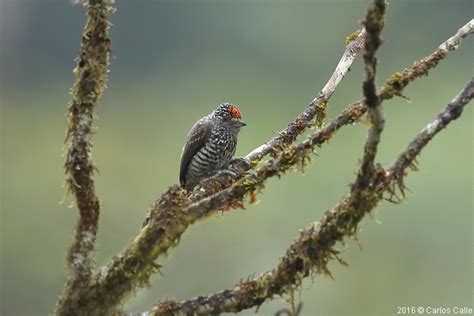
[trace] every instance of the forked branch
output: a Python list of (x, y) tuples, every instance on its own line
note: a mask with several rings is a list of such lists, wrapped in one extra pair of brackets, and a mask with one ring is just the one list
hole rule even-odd
[(94, 109), (98, 104), (106, 85), (111, 44), (108, 33), (110, 25), (108, 17), (112, 9), (108, 0), (90, 0), (87, 5), (87, 20), (83, 33), (80, 55), (75, 70), (76, 79), (71, 93), (72, 97), (68, 110), (68, 127), (66, 133), (66, 141), (67, 150), (65, 166), (66, 172), (66, 182), (68, 190), (74, 194), (76, 203), (79, 210), (79, 218), (73, 242), (68, 254), (67, 262), (72, 271), (71, 275), (67, 281), (64, 291), (57, 305), (57, 314), (72, 315), (81, 306), (75, 298), (80, 297), (88, 290), (93, 266), (93, 252), (97, 233), (100, 208), (99, 200), (95, 192), (94, 181), (92, 177), (95, 170), (91, 155), (92, 147), (92, 133), (94, 117)]
[(474, 78), (472, 78), (456, 97), (436, 116), (435, 120), (430, 123), (411, 141), (407, 147), (398, 157), (387, 170), (393, 184), (397, 186), (403, 195), (405, 187), (403, 179), (405, 175), (405, 170), (408, 168), (416, 169), (415, 162), (416, 162), (416, 158), (424, 147), (431, 141), (433, 137), (448, 125), (452, 121), (458, 118), (462, 113), (464, 108), (474, 97)]
[(347, 264), (339, 257), (340, 251), (337, 246), (348, 238), (356, 238), (358, 225), (364, 217), (375, 208), (385, 195), (390, 196), (394, 194), (394, 186), (399, 185), (400, 179), (406, 176), (406, 170), (421, 151), (436, 134), (461, 115), (464, 107), (474, 96), (474, 79), (471, 79), (467, 85), (437, 116), (435, 120), (428, 124), (414, 139), (386, 171), (380, 167), (376, 167), (371, 179), (372, 185), (360, 195), (360, 191), (352, 189), (349, 195), (345, 196), (337, 206), (325, 212), (320, 221), (313, 223), (303, 230), (290, 246), (276, 267), (272, 270), (263, 274), (256, 278), (244, 281), (232, 288), (213, 294), (182, 301), (165, 300), (154, 307), (147, 315), (209, 315), (227, 312), (239, 312), (246, 309), (259, 306), (269, 299), (291, 293), (307, 276), (326, 275), (331, 275), (328, 266), (329, 262), (336, 260), (340, 263)]
[[(212, 182), (195, 196), (187, 197), (185, 192), (177, 186), (173, 186), (158, 199), (150, 208), (150, 220), (126, 250), (113, 259), (111, 263), (94, 278), (94, 287), (92, 293), (101, 293), (99, 296), (106, 300), (103, 306), (115, 306), (117, 300), (139, 287), (145, 285), (150, 276), (158, 268), (155, 263), (156, 258), (178, 243), (181, 236), (189, 225), (212, 214), (219, 209), (226, 208), (233, 208), (242, 206), (242, 199), (249, 193), (258, 191), (269, 177), (280, 175), (295, 166), (306, 164), (316, 145), (321, 145), (341, 127), (358, 121), (366, 111), (366, 107), (361, 101), (349, 107), (340, 115), (325, 127), (310, 135), (308, 139), (300, 144), (280, 151), (277, 157), (266, 162), (256, 169), (256, 175), (247, 175), (236, 181), (229, 181), (223, 185)], [(429, 56), (416, 63), (413, 67), (391, 76), (379, 91), (381, 99), (389, 99), (398, 94), (412, 81), (427, 74), (428, 70), (435, 67), (446, 55), (441, 58), (437, 50), (434, 56)], [(474, 27), (469, 27), (469, 34)], [(112, 293), (106, 289), (113, 289)]]
[(246, 158), (255, 164), (268, 154), (285, 145), (293, 143), (299, 135), (303, 133), (306, 129), (316, 123), (317, 127), (321, 127), (322, 120), (324, 119), (326, 106), (328, 101), (348, 72), (353, 62), (363, 46), (367, 33), (364, 28), (353, 41), (349, 42), (331, 77), (323, 88), (304, 111), (292, 122), (286, 128), (279, 132), (277, 136), (271, 138), (264, 143), (247, 154)]
[(371, 127), (369, 131), (367, 140), (365, 144), (363, 157), (356, 181), (353, 190), (356, 189), (361, 192), (370, 186), (370, 181), (375, 170), (374, 165), (374, 161), (377, 153), (377, 149), (384, 126), (384, 118), (381, 104), (382, 100), (378, 95), (375, 82), (376, 74), (377, 60), (375, 53), (382, 42), (380, 35), (384, 25), (385, 0), (376, 0), (373, 7), (369, 8), (366, 18), (365, 24), (368, 35), (365, 41), (363, 57), (365, 65), (366, 80), (363, 84), (364, 101), (369, 112), (368, 117), (371, 123)]
[[(355, 57), (365, 43), (367, 52), (369, 25), (348, 46), (327, 84), (301, 115), (276, 136), (246, 155), (254, 166), (265, 156), (271, 153), (274, 158), (261, 164), (254, 174), (241, 175), (238, 179), (223, 177), (208, 182), (199, 190), (190, 195), (178, 186), (171, 186), (150, 208), (147, 223), (128, 247), (91, 278), (92, 258), (100, 205), (94, 191), (92, 176), (94, 168), (90, 155), (91, 146), (90, 139), (94, 109), (105, 87), (106, 76), (110, 46), (107, 17), (111, 10), (109, 0), (89, 0), (88, 19), (84, 33), (81, 55), (76, 70), (77, 79), (70, 108), (68, 134), (71, 138), (66, 166), (70, 187), (76, 196), (81, 216), (70, 257), (81, 263), (68, 281), (65, 291), (58, 304), (57, 313), (62, 315), (81, 314), (85, 315), (108, 314), (129, 294), (148, 283), (149, 277), (160, 268), (155, 261), (158, 256), (177, 244), (181, 236), (189, 225), (221, 209), (230, 209), (243, 206), (244, 196), (258, 192), (269, 177), (280, 175), (297, 165), (305, 166), (315, 147), (324, 143), (342, 126), (358, 121), (369, 107), (371, 112), (372, 134), (371, 148), (376, 149), (384, 117), (378, 112), (380, 101), (402, 94), (402, 90), (412, 81), (424, 75), (446, 56), (448, 51), (455, 49), (466, 35), (473, 32), (474, 24), (472, 20), (434, 53), (408, 69), (394, 75), (377, 91), (371, 78), (370, 90), (379, 98), (375, 106), (371, 106), (370, 93), (365, 93), (365, 102), (361, 101), (350, 106), (326, 126), (319, 129), (298, 145), (291, 145), (301, 133), (314, 126), (321, 127), (327, 102), (349, 69)], [(366, 151), (374, 154), (366, 155), (371, 169), (370, 178), (369, 196), (361, 194), (357, 199), (354, 190), (333, 209), (327, 212), (321, 221), (304, 230), (291, 246), (277, 268), (255, 279), (241, 284), (234, 289), (202, 298), (180, 302), (168, 301), (154, 309), (153, 313), (174, 312), (205, 313), (223, 311), (236, 311), (260, 305), (266, 299), (287, 293), (305, 277), (313, 273), (329, 273), (326, 262), (339, 256), (334, 245), (346, 236), (354, 236), (359, 222), (378, 202), (386, 190), (388, 177), (384, 170), (374, 166), (375, 151)], [(398, 170), (406, 170), (406, 165), (402, 164)], [(383, 1), (375, 0), (379, 6)]]

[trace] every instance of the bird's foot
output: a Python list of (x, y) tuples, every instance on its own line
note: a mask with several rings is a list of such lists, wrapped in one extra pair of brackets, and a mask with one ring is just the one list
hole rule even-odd
[(201, 183), (201, 187), (204, 187), (211, 182), (224, 176), (224, 182), (226, 177), (229, 180), (234, 180), (243, 175), (249, 174), (247, 171), (250, 169), (251, 165), (250, 161), (248, 159), (241, 157), (235, 158), (230, 161), (228, 169), (223, 169), (214, 171), (212, 175), (205, 179)]
[(215, 171), (207, 178), (204, 180), (212, 180), (220, 177), (223, 175), (227, 175), (233, 177), (237, 176), (237, 174), (234, 170), (228, 169), (224, 169), (220, 170), (217, 170)]
[(234, 179), (236, 178), (238, 174), (233, 170), (229, 169), (222, 169), (224, 170), (219, 170), (215, 171), (212, 175), (207, 178), (203, 179), (200, 184), (201, 187), (205, 187), (207, 186), (214, 181), (220, 178), (224, 175), (228, 178), (226, 179)]
[(244, 157), (233, 158), (229, 163), (229, 165), (232, 170), (244, 172), (251, 168), (251, 162), (247, 159)]
[(223, 175), (224, 174), (229, 176), (233, 178), (236, 177), (237, 177), (237, 172), (236, 174), (235, 170), (229, 169), (221, 169), (223, 170), (218, 170), (212, 177), (212, 178), (217, 177), (219, 177)]

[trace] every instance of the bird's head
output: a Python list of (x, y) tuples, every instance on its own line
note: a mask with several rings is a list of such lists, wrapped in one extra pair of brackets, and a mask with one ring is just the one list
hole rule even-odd
[(236, 106), (229, 103), (223, 103), (218, 106), (216, 110), (214, 110), (213, 115), (214, 117), (219, 118), (222, 122), (223, 123), (230, 125), (231, 127), (239, 129), (240, 128), (247, 125), (246, 123), (241, 120), (241, 112)]

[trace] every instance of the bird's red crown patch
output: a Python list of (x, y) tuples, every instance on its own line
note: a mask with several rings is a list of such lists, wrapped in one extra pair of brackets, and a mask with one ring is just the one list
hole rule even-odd
[(229, 113), (230, 113), (232, 117), (241, 119), (241, 114), (240, 110), (236, 107), (235, 106), (231, 106), (229, 109)]

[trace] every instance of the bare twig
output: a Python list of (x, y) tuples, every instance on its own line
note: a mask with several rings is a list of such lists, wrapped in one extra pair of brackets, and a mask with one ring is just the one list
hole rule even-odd
[(111, 43), (108, 34), (109, 27), (108, 16), (112, 9), (107, 0), (90, 0), (87, 6), (87, 21), (84, 29), (80, 55), (75, 69), (76, 79), (72, 92), (72, 99), (68, 111), (68, 126), (66, 134), (66, 141), (68, 147), (65, 166), (67, 176), (66, 181), (68, 188), (75, 196), (80, 215), (73, 243), (69, 251), (67, 261), (72, 273), (67, 282), (64, 293), (57, 305), (57, 314), (67, 315), (76, 314), (79, 303), (75, 298), (80, 296), (81, 291), (85, 291), (88, 286), (92, 272), (94, 246), (97, 232), (100, 207), (99, 200), (95, 193), (94, 184), (92, 177), (95, 167), (91, 157), (92, 144), (91, 139), (94, 110), (106, 86), (110, 47)]
[(438, 50), (446, 52), (456, 49), (461, 43), (462, 39), (466, 37), (469, 34), (473, 32), (474, 28), (474, 19), (471, 19), (471, 20), (458, 30), (455, 35), (454, 35), (446, 41), (441, 44), (440, 45), (438, 49)]
[(248, 153), (246, 157), (250, 162), (258, 162), (265, 156), (281, 146), (291, 144), (299, 135), (305, 131), (307, 127), (311, 126), (315, 116), (317, 121), (321, 122), (324, 117), (324, 112), (326, 105), (330, 98), (349, 70), (353, 62), (363, 46), (367, 34), (364, 28), (355, 39), (348, 44), (332, 75), (326, 84), (316, 97), (312, 101), (306, 109), (297, 117), (295, 121), (289, 124), (288, 127), (278, 133), (278, 135), (266, 141), (265, 143)]
[(356, 238), (358, 225), (365, 215), (375, 208), (383, 198), (384, 193), (393, 194), (392, 181), (398, 181), (398, 175), (405, 176), (404, 172), (413, 160), (436, 134), (454, 120), (461, 115), (463, 107), (474, 97), (474, 82), (472, 79), (457, 97), (453, 99), (434, 121), (427, 125), (416, 137), (407, 148), (386, 171), (380, 167), (376, 167), (371, 179), (372, 185), (363, 194), (359, 194), (353, 190), (335, 207), (325, 212), (321, 220), (312, 224), (300, 233), (290, 246), (276, 268), (253, 279), (244, 281), (233, 288), (207, 296), (203, 296), (179, 302), (171, 300), (166, 300), (155, 306), (149, 315), (208, 315), (226, 312), (239, 312), (243, 310), (258, 306), (277, 295), (283, 295), (293, 291), (295, 286), (299, 286), (305, 277), (319, 275), (331, 275), (327, 265), (331, 261), (336, 260), (342, 264), (347, 265), (339, 256), (340, 250), (336, 249), (337, 243), (344, 242), (344, 238)]

